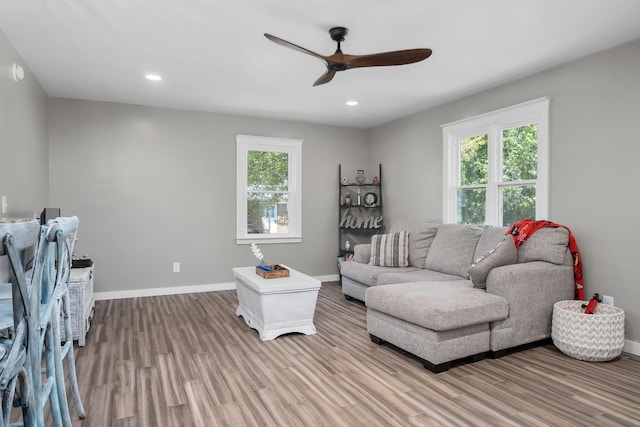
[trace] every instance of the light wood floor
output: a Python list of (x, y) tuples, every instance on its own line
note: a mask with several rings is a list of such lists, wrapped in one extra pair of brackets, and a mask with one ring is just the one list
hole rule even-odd
[(386, 346), (378, 346), (370, 341), (366, 332), (365, 306), (344, 299), (336, 282), (322, 285), (315, 315), (316, 335), (290, 334), (265, 343), (235, 315), (237, 300), (235, 291), (228, 291), (107, 301), (99, 301), (86, 346), (76, 350), (81, 390), (88, 416), (83, 422), (75, 416), (74, 426), (376, 426), (438, 426), (445, 425), (530, 426), (640, 425), (640, 358), (626, 354), (614, 361), (605, 363), (587, 363), (568, 358), (550, 345), (509, 355), (497, 360), (486, 359), (477, 363), (461, 365), (441, 374), (431, 374), (417, 361)]

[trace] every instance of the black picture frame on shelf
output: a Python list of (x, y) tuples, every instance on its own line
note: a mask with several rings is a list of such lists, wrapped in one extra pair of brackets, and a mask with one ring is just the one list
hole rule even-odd
[(369, 192), (364, 195), (363, 201), (365, 207), (375, 207), (377, 206), (378, 198), (377, 194), (374, 192)]

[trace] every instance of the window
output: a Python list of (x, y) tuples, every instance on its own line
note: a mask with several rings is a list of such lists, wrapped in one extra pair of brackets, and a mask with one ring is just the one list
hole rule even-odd
[(443, 125), (444, 157), (443, 221), (451, 223), (475, 223), (508, 226), (523, 218), (546, 219), (548, 214), (548, 116), (549, 98), (543, 98), (449, 124)]
[(242, 244), (258, 241), (265, 243), (282, 243), (301, 242), (301, 178), (302, 140), (241, 135), (237, 135), (237, 243)]

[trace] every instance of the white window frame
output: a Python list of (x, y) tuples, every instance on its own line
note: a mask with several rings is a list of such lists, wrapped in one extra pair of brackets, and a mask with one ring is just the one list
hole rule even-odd
[[(236, 183), (237, 193), (236, 244), (248, 244), (252, 242), (269, 243), (297, 243), (302, 242), (302, 148), (303, 140), (262, 136), (242, 135), (238, 134), (236, 138), (237, 148), (237, 172)], [(288, 233), (268, 234), (250, 234), (247, 230), (247, 198), (248, 188), (247, 181), (248, 151), (271, 151), (288, 153), (288, 170), (289, 174), (288, 181), (289, 190), (288, 199)]]
[[(488, 150), (489, 174), (487, 186), (485, 225), (502, 225), (502, 202), (500, 189), (512, 185), (533, 184), (536, 188), (536, 219), (548, 219), (549, 190), (549, 97), (544, 97), (473, 117), (442, 125), (443, 135), (443, 222), (457, 223), (457, 191), (460, 184), (459, 141), (465, 138), (482, 134), (488, 134)], [(537, 123), (538, 142), (537, 179), (512, 183), (501, 181), (501, 150), (499, 146), (502, 130)]]

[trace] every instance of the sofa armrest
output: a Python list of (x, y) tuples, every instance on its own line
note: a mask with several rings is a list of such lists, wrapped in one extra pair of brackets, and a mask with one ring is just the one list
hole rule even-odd
[(371, 249), (371, 244), (359, 244), (354, 246), (354, 256), (353, 261), (359, 263), (364, 264), (368, 264), (370, 259)]
[[(544, 339), (550, 337), (553, 306), (555, 302), (574, 298), (574, 274), (572, 266), (553, 264), (541, 261), (531, 262), (504, 266), (492, 269), (489, 273), (486, 283), (486, 291), (509, 300), (509, 317), (505, 320), (492, 324), (491, 350), (496, 351)], [(494, 330), (500, 332), (494, 334)]]

